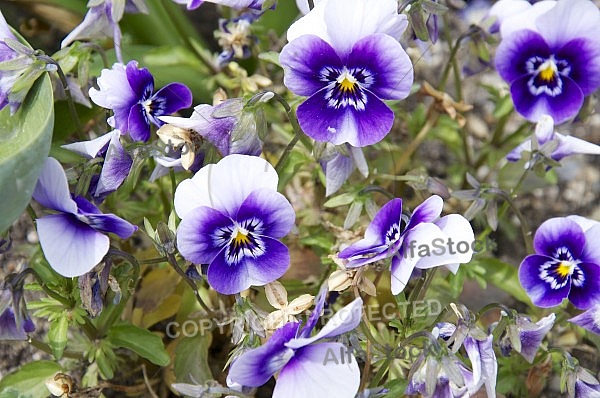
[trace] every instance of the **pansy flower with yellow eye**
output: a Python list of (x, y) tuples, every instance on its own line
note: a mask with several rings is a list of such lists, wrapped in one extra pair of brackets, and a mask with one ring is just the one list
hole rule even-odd
[[(497, 70), (501, 77), (510, 84), (510, 91), (516, 110), (528, 120), (536, 122), (545, 114), (551, 115), (558, 125), (576, 116), (583, 104), (584, 98), (600, 87), (600, 10), (591, 0), (572, 0), (544, 1), (531, 5), (524, 1), (519, 2), (503, 0), (496, 4), (494, 14), (498, 16), (502, 40), (497, 50), (495, 60)], [(517, 15), (507, 15), (505, 11), (513, 7), (517, 3), (524, 9)]]
[(542, 308), (552, 307), (560, 304), (564, 298), (568, 298), (574, 306), (580, 309), (590, 308), (593, 304), (600, 301), (600, 251), (596, 242), (600, 236), (600, 224), (592, 222), (581, 217), (571, 216), (548, 219), (536, 231), (534, 239), (534, 246), (535, 254), (529, 255), (522, 261), (519, 271), (519, 277), (521, 284), (535, 305)]
[(356, 147), (361, 147), (378, 142), (388, 134), (394, 122), (394, 113), (382, 100), (402, 100), (408, 96), (413, 80), (413, 65), (398, 40), (407, 25), (407, 17), (397, 13), (398, 3), (393, 0), (323, 0), (317, 4), (313, 10), (293, 24), (287, 32), (288, 44), (281, 50), (280, 61), (285, 70), (284, 85), (295, 94), (309, 97), (297, 109), (298, 122), (305, 133), (313, 139), (338, 145), (346, 143)]

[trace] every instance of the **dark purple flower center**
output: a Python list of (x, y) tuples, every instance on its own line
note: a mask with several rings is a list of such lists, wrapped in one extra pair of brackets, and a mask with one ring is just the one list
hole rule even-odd
[(546, 58), (538, 56), (533, 56), (526, 61), (526, 67), (527, 73), (531, 76), (527, 84), (532, 95), (536, 95), (545, 94), (554, 97), (562, 93), (563, 87), (562, 76), (568, 76), (571, 71), (571, 67), (567, 61), (556, 58), (552, 55)]
[(356, 110), (364, 110), (367, 102), (367, 97), (363, 90), (368, 88), (373, 84), (374, 80), (373, 73), (364, 68), (349, 68), (324, 67), (319, 74), (319, 79), (326, 83), (325, 90), (325, 97), (328, 107), (337, 109), (351, 106)]
[(585, 277), (581, 269), (578, 265), (580, 261), (575, 259), (568, 249), (565, 247), (559, 247), (554, 254), (554, 259), (546, 262), (540, 266), (539, 273), (539, 278), (550, 285), (551, 289), (556, 290), (560, 289), (571, 283), (579, 288), (585, 283)]
[(225, 249), (225, 256), (226, 260), (229, 265), (237, 265), (244, 257), (249, 256), (255, 258), (265, 254), (265, 245), (261, 237), (261, 233), (263, 229), (263, 225), (262, 221), (256, 218), (252, 218), (239, 222), (234, 222), (229, 226), (218, 228), (214, 236), (214, 241), (217, 247)]

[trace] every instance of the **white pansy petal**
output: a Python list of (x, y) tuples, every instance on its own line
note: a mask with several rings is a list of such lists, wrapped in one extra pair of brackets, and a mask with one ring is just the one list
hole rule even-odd
[(68, 213), (75, 213), (77, 210), (77, 205), (71, 197), (69, 189), (66, 175), (60, 163), (52, 157), (48, 157), (45, 161), (32, 195), (35, 200), (43, 206), (51, 209)]
[(536, 23), (536, 18), (553, 8), (556, 4), (556, 2), (551, 0), (545, 0), (534, 4), (530, 7), (519, 12), (503, 20), (500, 26), (500, 31), (503, 38), (507, 37), (513, 33), (525, 29), (531, 30), (537, 32), (538, 30)]
[[(551, 47), (559, 47), (575, 38), (589, 38), (595, 42), (600, 34), (600, 11), (596, 5), (591, 1), (587, 0), (561, 0), (556, 2), (556, 6), (536, 19), (536, 25), (537, 29)], [(538, 3), (531, 7), (534, 8)]]
[(90, 159), (96, 157), (103, 147), (108, 145), (109, 142), (115, 134), (121, 135), (118, 130), (114, 130), (110, 132), (91, 140), (72, 143), (60, 146), (63, 148), (79, 154), (80, 155)]

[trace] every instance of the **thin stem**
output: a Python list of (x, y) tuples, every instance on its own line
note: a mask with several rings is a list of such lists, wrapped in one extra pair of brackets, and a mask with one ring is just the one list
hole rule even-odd
[(200, 295), (198, 288), (194, 281), (191, 280), (181, 268), (178, 263), (174, 255), (170, 253), (167, 253), (167, 258), (168, 262), (190, 287), (194, 293), (196, 299), (200, 305), (208, 315), (210, 317), (215, 318), (216, 316), (215, 312), (206, 304)]
[(412, 155), (417, 149), (424, 140), (430, 131), (437, 121), (438, 117), (439, 117), (438, 113), (434, 111), (434, 104), (432, 104), (427, 114), (425, 123), (414, 139), (412, 140), (402, 154), (399, 160), (394, 167), (394, 174), (398, 175), (402, 171)]

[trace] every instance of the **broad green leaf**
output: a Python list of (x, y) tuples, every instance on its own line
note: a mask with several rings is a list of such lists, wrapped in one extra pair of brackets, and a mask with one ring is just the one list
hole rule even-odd
[(202, 384), (213, 378), (208, 362), (208, 350), (211, 344), (212, 336), (209, 332), (199, 333), (192, 337), (182, 337), (175, 348), (174, 357), (174, 370), (177, 383), (179, 382), (198, 384)]
[[(50, 394), (44, 383), (49, 378), (53, 377), (56, 373), (61, 371), (61, 367), (57, 363), (50, 361), (34, 361), (26, 364), (14, 372), (4, 376), (0, 383), (0, 397), (17, 397), (21, 398), (30, 397), (45, 397)], [(16, 390), (17, 394), (13, 394)]]
[(140, 328), (136, 326), (127, 324), (114, 325), (108, 332), (108, 340), (114, 345), (118, 347), (128, 348), (137, 354), (155, 364), (161, 366), (166, 366), (170, 361), (169, 356), (165, 349), (161, 338), (157, 335), (145, 329)]
[(9, 106), (5, 107), (0, 113), (0, 191), (5, 193), (0, 204), (0, 232), (5, 231), (19, 216), (24, 210), (29, 202), (38, 177), (45, 159), (49, 152), (54, 120), (54, 113), (52, 88), (49, 77), (46, 75), (36, 81), (18, 111), (11, 117)]
[(533, 307), (531, 301), (522, 287), (521, 287), (518, 276), (518, 267), (505, 263), (495, 258), (487, 257), (471, 261), (470, 265), (479, 265), (485, 269), (485, 279), (489, 282), (508, 293), (516, 299)]

